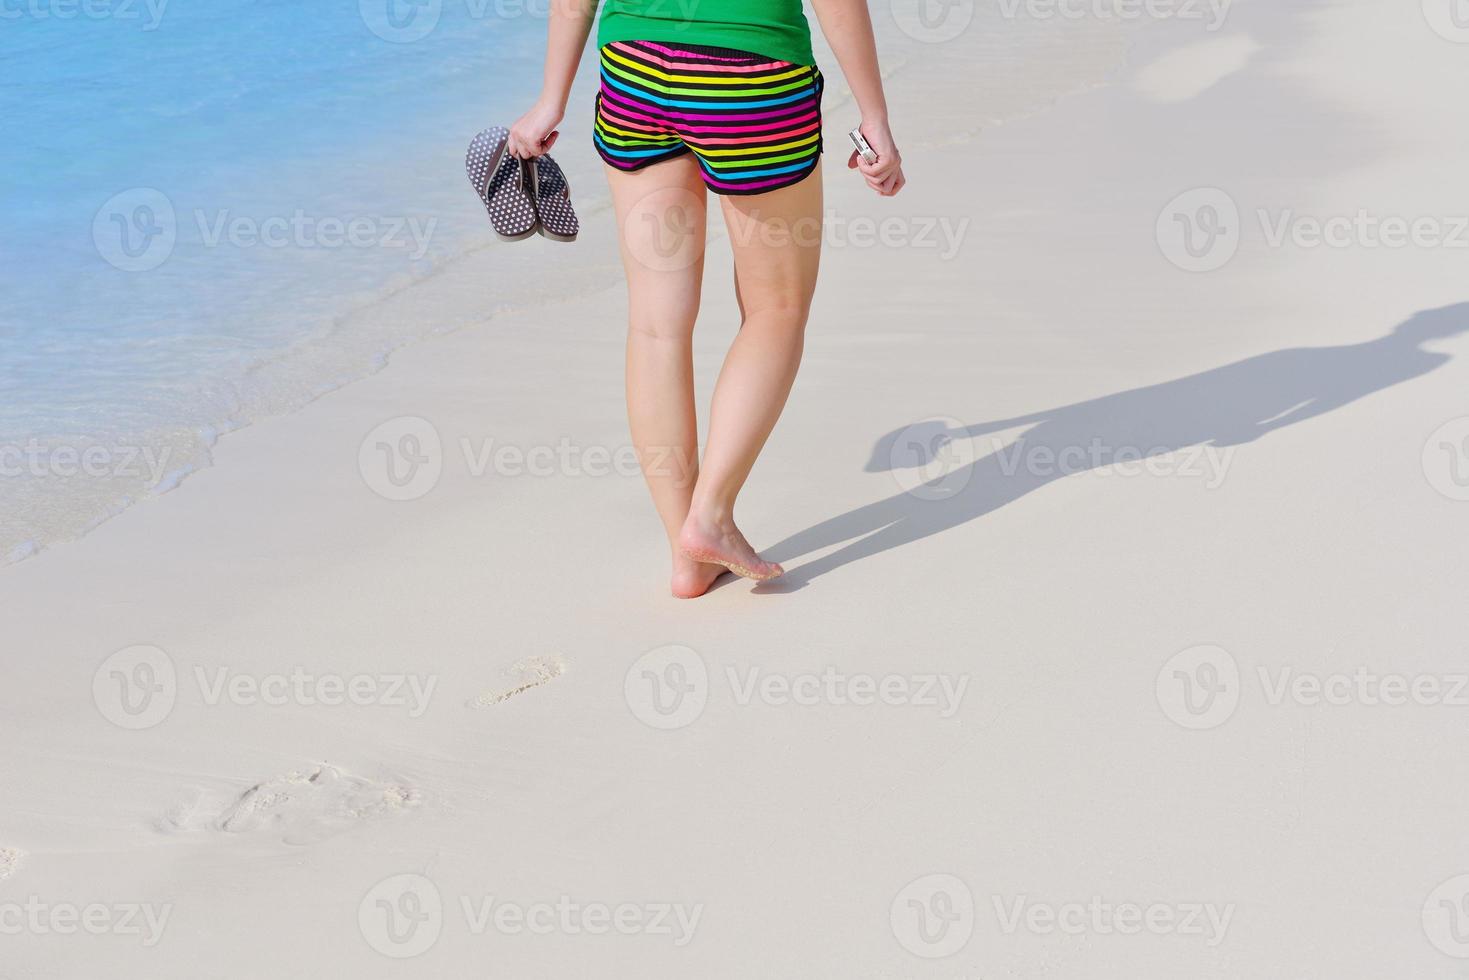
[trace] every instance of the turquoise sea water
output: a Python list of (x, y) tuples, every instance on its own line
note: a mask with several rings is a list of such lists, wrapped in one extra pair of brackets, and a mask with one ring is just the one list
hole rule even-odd
[(4, 197), (0, 260), (0, 559), (22, 557), (49, 538), (78, 531), (197, 465), (214, 434), (270, 411), (288, 409), (354, 374), (391, 344), (386, 337), (342, 337), (293, 367), (289, 355), (311, 339), (330, 338), (345, 295), (371, 296), (417, 276), (487, 228), (456, 162), (475, 130), (513, 117), (538, 86), (545, 11), (514, 0), (14, 0), (0, 10), (5, 82), (0, 88), (0, 191)]

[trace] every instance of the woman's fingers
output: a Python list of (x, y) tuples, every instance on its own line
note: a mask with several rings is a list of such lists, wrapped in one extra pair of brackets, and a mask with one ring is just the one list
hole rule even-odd
[(520, 159), (539, 157), (549, 151), (559, 137), (559, 130), (550, 127), (555, 125), (556, 119), (549, 122), (532, 120), (527, 116), (511, 126), (507, 142), (507, 152)]
[(870, 188), (882, 196), (889, 197), (898, 193), (907, 183), (903, 173), (901, 155), (892, 143), (891, 136), (884, 127), (880, 131), (868, 132), (864, 127), (864, 133), (877, 151), (878, 157), (874, 162), (868, 163), (855, 151), (849, 156), (848, 167), (859, 171)]
[(868, 169), (864, 168), (863, 173), (868, 184), (875, 190), (881, 190), (892, 178), (894, 174), (900, 172), (900, 168), (890, 165), (881, 165)]
[(888, 182), (894, 174), (901, 172), (901, 159), (895, 156), (891, 159), (885, 159), (881, 158), (872, 165), (859, 160), (858, 166), (864, 176), (870, 183), (881, 184)]

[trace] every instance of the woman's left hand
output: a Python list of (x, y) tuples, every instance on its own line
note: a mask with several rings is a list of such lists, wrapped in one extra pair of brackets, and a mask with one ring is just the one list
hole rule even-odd
[(849, 159), (848, 168), (859, 170), (869, 185), (882, 196), (888, 197), (896, 195), (907, 182), (903, 173), (901, 156), (886, 122), (864, 122), (859, 126), (862, 134), (877, 155), (877, 161), (871, 164), (866, 163), (854, 149)]

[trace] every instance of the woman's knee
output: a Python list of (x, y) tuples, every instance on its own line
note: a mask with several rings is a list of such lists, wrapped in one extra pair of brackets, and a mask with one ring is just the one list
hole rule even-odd
[(743, 327), (776, 333), (802, 335), (809, 320), (810, 303), (793, 296), (789, 301), (748, 305), (745, 311), (743, 322)]
[(629, 311), (629, 329), (632, 334), (662, 343), (690, 343), (698, 311), (697, 306), (656, 303), (644, 305), (632, 304)]

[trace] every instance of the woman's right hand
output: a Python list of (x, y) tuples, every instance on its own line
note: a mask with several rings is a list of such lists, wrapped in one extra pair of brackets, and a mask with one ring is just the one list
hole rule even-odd
[(542, 156), (551, 149), (559, 135), (556, 128), (564, 117), (564, 107), (547, 100), (543, 96), (518, 120), (511, 126), (507, 143), (507, 150), (514, 158), (527, 159)]
[(892, 196), (898, 193), (907, 182), (902, 169), (902, 160), (890, 130), (886, 122), (863, 122), (859, 128), (863, 135), (878, 157), (875, 163), (867, 164), (854, 149), (849, 159), (848, 168), (860, 171), (870, 187), (882, 196)]

